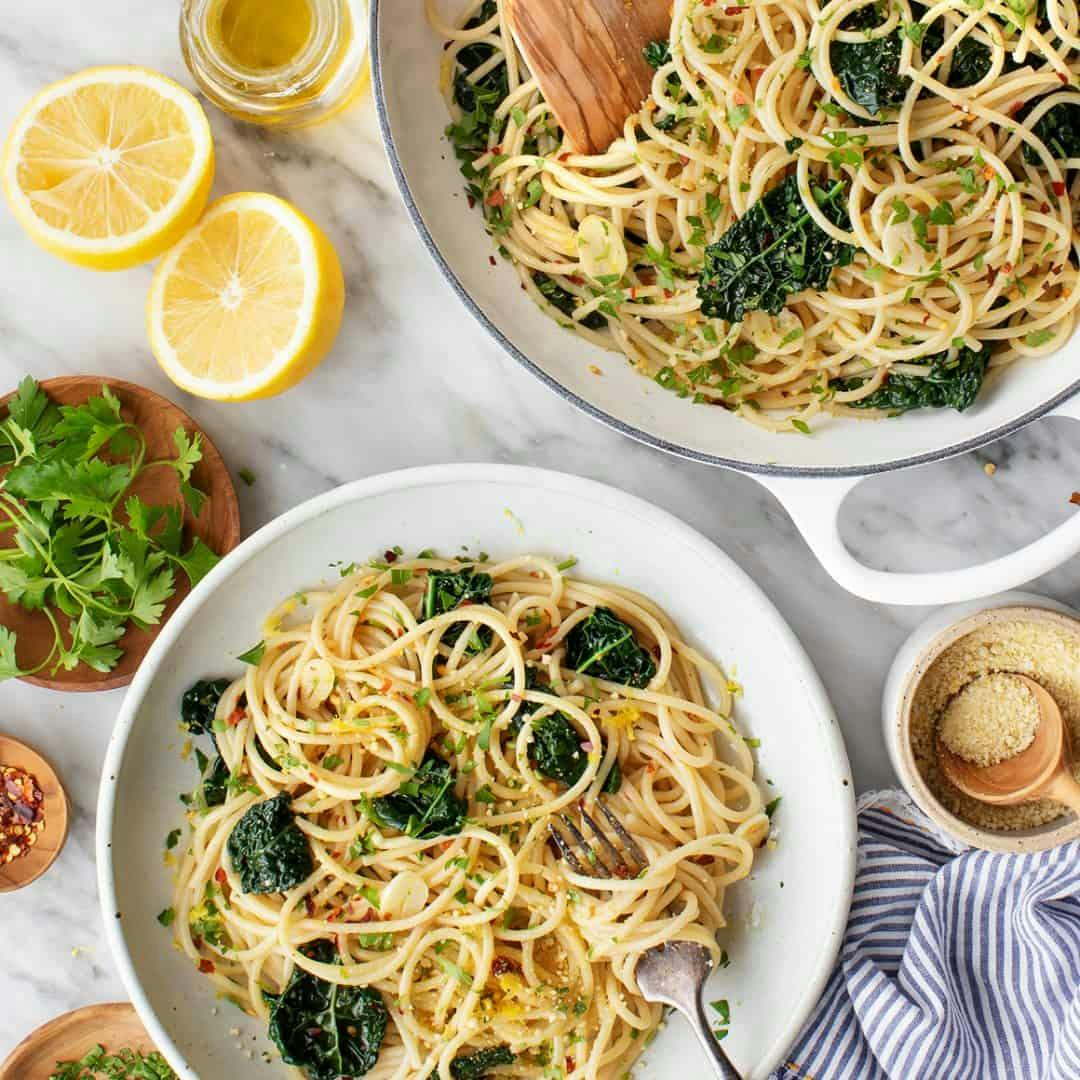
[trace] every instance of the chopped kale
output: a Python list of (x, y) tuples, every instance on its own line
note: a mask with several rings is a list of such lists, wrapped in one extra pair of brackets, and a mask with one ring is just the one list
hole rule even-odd
[[(705, 265), (697, 287), (703, 315), (738, 323), (748, 311), (761, 310), (777, 315), (790, 295), (807, 289), (825, 289), (834, 267), (850, 265), (856, 248), (833, 239), (813, 222), (803, 203), (793, 174), (753, 204), (745, 215), (728, 229), (718, 241), (705, 248)], [(850, 224), (843, 202), (844, 186), (838, 182), (828, 192), (812, 184), (812, 192), (826, 219), (845, 230)]]
[[(1052, 156), (1058, 160), (1080, 157), (1080, 105), (1066, 101), (1053, 106), (1034, 124), (1032, 131), (1046, 146)], [(1023, 150), (1024, 160), (1030, 164), (1039, 165), (1042, 160), (1034, 149), (1025, 143)], [(1027, 104), (1017, 117), (1022, 120), (1032, 111), (1039, 99), (1035, 99)]]
[[(970, 34), (963, 38), (953, 51), (946, 85), (953, 88), (965, 88), (973, 85), (985, 77), (991, 66), (990, 48)], [(921, 52), (923, 59), (929, 61), (944, 45), (946, 24), (944, 19), (936, 19), (926, 30), (921, 43)], [(913, 6), (913, 14), (920, 10)], [(940, 77), (940, 66), (935, 77)]]
[(300, 884), (312, 873), (314, 865), (308, 840), (297, 825), (290, 807), (291, 796), (284, 792), (275, 797), (251, 806), (235, 826), (227, 843), (229, 855), (240, 878), (243, 892), (261, 894), (285, 892)]
[[(458, 123), (450, 125), (447, 131), (459, 158), (467, 163), (487, 151), (491, 129), (495, 122), (495, 112), (508, 92), (507, 70), (505, 64), (500, 64), (474, 83), (469, 76), (489, 60), (496, 49), (486, 42), (478, 42), (462, 48), (455, 57), (458, 65), (454, 80), (454, 99), (464, 114)], [(495, 0), (486, 0), (480, 10), (466, 25), (465, 29), (473, 29), (490, 20), (496, 12)]]
[[(576, 298), (569, 292), (548, 276), (538, 271), (534, 271), (532, 275), (535, 284), (540, 292), (551, 304), (569, 318), (573, 319), (574, 313), (578, 304)], [(599, 330), (607, 328), (607, 319), (598, 311), (592, 311), (581, 320), (582, 325), (590, 329)]]
[[(488, 1070), (503, 1065), (513, 1065), (517, 1058), (505, 1045), (483, 1049), (472, 1054), (455, 1058), (450, 1067), (450, 1071), (454, 1080), (488, 1080)], [(430, 1075), (429, 1080), (437, 1080), (437, 1070)]]
[(228, 679), (200, 680), (188, 689), (183, 696), (181, 704), (181, 722), (190, 733), (196, 735), (206, 734), (213, 736), (213, 723), (218, 702), (231, 683)]
[[(477, 572), (474, 567), (467, 566), (457, 571), (429, 571), (423, 605), (423, 619), (430, 619), (469, 604), (487, 604), (490, 600), (493, 583), (490, 575)], [(477, 631), (476, 640), (469, 643), (466, 652), (473, 653), (482, 652), (492, 641), (492, 632), (488, 626), (480, 626)], [(443, 640), (450, 644), (456, 642), (465, 628), (464, 623), (449, 628), (443, 635)]]
[[(847, 96), (875, 117), (898, 108), (903, 102), (910, 84), (910, 78), (899, 74), (902, 45), (899, 28), (885, 36), (855, 42), (835, 41), (830, 48), (830, 61), (834, 72)], [(856, 10), (841, 22), (841, 29), (847, 31), (871, 31), (882, 23), (885, 17), (875, 3)]]
[(230, 772), (227, 765), (220, 754), (215, 754), (212, 762), (200, 753), (202, 778), (199, 785), (192, 794), (191, 802), (196, 809), (204, 813), (212, 807), (223, 805), (226, 801)]
[(391, 795), (374, 798), (369, 805), (369, 814), (380, 827), (396, 829), (412, 837), (422, 839), (455, 834), (461, 831), (468, 813), (468, 805), (454, 793), (456, 779), (448, 763), (430, 751), (425, 757), (419, 769)]
[[(849, 403), (850, 407), (881, 409), (896, 414), (919, 408), (953, 408), (961, 412), (972, 405), (976, 399), (986, 374), (990, 353), (989, 345), (977, 352), (963, 346), (951, 361), (945, 352), (918, 362), (928, 365), (930, 369), (926, 377), (890, 373), (882, 386), (865, 398)], [(866, 380), (859, 378), (851, 378), (837, 381), (836, 388), (843, 391), (856, 389)]]
[[(573, 786), (580, 778), (587, 764), (587, 755), (581, 750), (580, 735), (563, 713), (556, 713), (542, 718), (533, 725), (533, 738), (529, 752), (534, 767), (543, 776), (560, 781), (568, 786)], [(516, 739), (526, 719), (542, 707), (539, 703), (522, 701), (509, 726), (509, 734)], [(604, 793), (616, 794), (621, 786), (622, 776), (617, 760), (601, 788)], [(550, 693), (552, 688), (540, 682), (534, 668), (526, 667), (526, 690), (539, 690)], [(506, 681), (511, 686), (512, 677)]]
[(568, 667), (581, 673), (639, 688), (645, 687), (657, 671), (650, 652), (638, 644), (631, 627), (606, 607), (597, 607), (591, 615), (573, 627), (566, 639), (566, 662)]
[[(269, 1035), (280, 1051), (284, 1062), (302, 1069), (310, 1080), (335, 1080), (362, 1076), (375, 1067), (386, 1032), (388, 1013), (379, 991), (366, 987), (348, 987), (328, 982), (296, 966), (284, 992), (279, 995), (263, 994), (269, 1006)], [(321, 964), (339, 962), (332, 944), (324, 939), (302, 948), (304, 954)]]
[(670, 62), (671, 58), (669, 40), (654, 40), (647, 44), (642, 51), (644, 57), (651, 67), (655, 70)]

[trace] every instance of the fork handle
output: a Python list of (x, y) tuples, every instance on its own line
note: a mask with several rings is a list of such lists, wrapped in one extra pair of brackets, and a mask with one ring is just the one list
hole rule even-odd
[(716, 1076), (722, 1080), (742, 1080), (741, 1076), (725, 1053), (720, 1044), (713, 1036), (705, 1009), (698, 994), (693, 1011), (677, 1007), (689, 1023), (711, 1062)]

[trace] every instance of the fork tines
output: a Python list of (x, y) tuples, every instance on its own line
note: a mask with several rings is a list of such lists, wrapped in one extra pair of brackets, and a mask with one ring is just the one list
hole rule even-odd
[[(623, 846), (622, 851), (587, 811), (583, 801), (578, 807), (582, 821), (599, 843), (608, 859), (602, 858), (568, 814), (560, 813), (559, 818), (570, 840), (554, 821), (549, 822), (549, 832), (559, 853), (576, 874), (597, 878), (615, 878), (626, 879), (634, 877), (647, 867), (648, 861), (641, 848), (615, 816), (600, 799), (595, 804)], [(583, 858), (574, 850), (575, 845)]]

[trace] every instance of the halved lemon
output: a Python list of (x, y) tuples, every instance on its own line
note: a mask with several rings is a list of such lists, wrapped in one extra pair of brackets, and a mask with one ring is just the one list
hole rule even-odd
[(151, 347), (161, 367), (178, 386), (198, 396), (220, 400), (249, 400), (287, 391), (313, 370), (331, 348), (341, 325), (344, 303), (344, 280), (336, 251), (319, 228), (291, 204), (269, 194), (239, 193), (224, 197), (209, 208), (199, 224), (167, 254), (155, 271), (148, 304), (148, 325)]
[(214, 171), (213, 141), (206, 115), (193, 95), (170, 79), (147, 69), (123, 66), (88, 69), (43, 89), (25, 107), (8, 136), (0, 168), (4, 193), (17, 219), (36, 244), (68, 260), (94, 269), (118, 271), (160, 256), (199, 219), (208, 198)]

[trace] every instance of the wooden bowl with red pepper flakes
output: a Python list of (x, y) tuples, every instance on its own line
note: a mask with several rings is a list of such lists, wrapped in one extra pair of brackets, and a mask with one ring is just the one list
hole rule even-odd
[(65, 792), (52, 766), (32, 748), (13, 738), (0, 734), (0, 893), (13, 891), (34, 882), (49, 869), (59, 854), (67, 837), (68, 825), (68, 806)]

